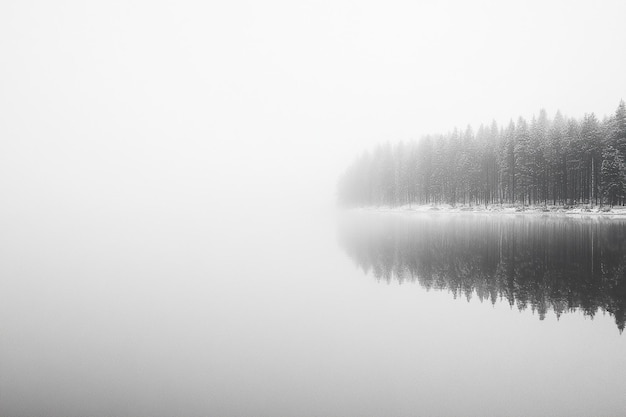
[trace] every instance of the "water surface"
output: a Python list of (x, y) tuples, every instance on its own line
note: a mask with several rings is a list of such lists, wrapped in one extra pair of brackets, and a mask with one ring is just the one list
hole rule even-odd
[(448, 290), (454, 297), (461, 296), (469, 300), (473, 297), (495, 303), (505, 301), (521, 310), (529, 308), (542, 320), (551, 309), (558, 319), (564, 312), (580, 312), (593, 318), (599, 311), (613, 316), (620, 333), (624, 330), (626, 316), (626, 219), (608, 219), (601, 217), (572, 217), (553, 215), (442, 214), (403, 214), (359, 213), (343, 216), (341, 226), (341, 241), (346, 251), (366, 273), (371, 272), (379, 281), (417, 282), (426, 289)]
[(546, 416), (616, 416), (626, 410), (626, 339), (618, 329), (623, 326), (624, 224), (595, 221), (505, 219), (465, 217), (337, 216), (324, 210), (247, 210), (243, 207), (220, 211), (200, 209), (172, 210), (47, 212), (36, 217), (18, 213), (3, 225), (0, 247), (0, 416), (373, 416)]

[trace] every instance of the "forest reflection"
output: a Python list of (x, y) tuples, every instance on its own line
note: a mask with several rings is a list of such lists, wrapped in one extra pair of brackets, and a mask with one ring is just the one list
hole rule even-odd
[(592, 317), (600, 310), (613, 316), (621, 334), (626, 323), (626, 220), (593, 218), (585, 219), (563, 217), (472, 214), (468, 215), (352, 213), (341, 217), (339, 229), (340, 243), (351, 258), (367, 273), (373, 274), (380, 281), (417, 282), (426, 289), (449, 290), (453, 295), (492, 301), (504, 300), (522, 310), (531, 308), (542, 320), (551, 309), (559, 317), (562, 313), (579, 310)]

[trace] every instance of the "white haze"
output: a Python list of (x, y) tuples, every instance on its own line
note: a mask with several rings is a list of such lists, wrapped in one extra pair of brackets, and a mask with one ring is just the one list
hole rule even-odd
[(95, 206), (123, 210), (155, 204), (178, 212), (191, 205), (208, 210), (215, 207), (331, 203), (337, 177), (356, 154), (380, 141), (403, 140), (494, 120), (504, 123), (520, 115), (528, 116), (542, 108), (575, 116), (594, 111), (601, 117), (614, 111), (621, 98), (626, 97), (626, 57), (624, 53), (626, 3), (621, 1), (501, 2), (178, 2), (141, 1), (73, 2), (4, 2), (0, 6), (0, 185), (6, 206), (21, 210), (33, 206)]
[[(468, 415), (542, 415), (548, 402), (570, 415), (605, 415), (624, 409), (625, 337), (620, 337), (610, 316), (598, 316), (592, 322), (574, 314), (541, 322), (528, 311), (520, 313), (504, 304), (466, 304), (445, 293), (427, 293), (417, 286), (382, 285), (361, 273), (337, 246), (335, 224), (319, 214), (334, 204), (336, 179), (355, 156), (380, 141), (406, 140), (459, 127), (532, 115), (541, 108), (574, 116), (611, 114), (626, 95), (626, 1), (455, 1), (318, 1), (5, 1), (0, 2), (0, 414), (16, 416), (337, 415), (413, 415), (420, 406), (426, 415), (460, 415), (449, 393), (462, 394)], [(603, 387), (602, 393), (585, 389), (589, 386)], [(493, 378), (472, 378), (488, 371)]]

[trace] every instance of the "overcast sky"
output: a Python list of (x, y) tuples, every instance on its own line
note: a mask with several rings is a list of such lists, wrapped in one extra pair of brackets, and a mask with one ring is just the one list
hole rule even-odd
[(340, 1), (191, 2), (183, 1), (8, 1), (0, 3), (0, 188), (15, 210), (34, 204), (63, 207), (71, 203), (80, 209), (109, 204), (117, 208), (158, 204), (221, 206), (233, 202), (273, 200), (278, 194), (304, 196), (310, 201), (332, 198), (336, 178), (353, 157), (378, 142), (403, 140), (494, 120), (503, 123), (520, 115), (528, 117), (542, 108), (578, 117), (589, 111), (602, 116), (613, 112), (622, 98), (626, 98), (626, 1), (408, 1), (404, 2)]

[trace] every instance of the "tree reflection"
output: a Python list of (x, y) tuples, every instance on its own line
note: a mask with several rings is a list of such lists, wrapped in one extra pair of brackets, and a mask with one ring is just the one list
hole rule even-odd
[(625, 328), (626, 316), (626, 220), (584, 219), (544, 216), (453, 215), (419, 214), (405, 216), (395, 214), (361, 213), (343, 217), (340, 223), (340, 242), (346, 251), (366, 273), (370, 272), (379, 280), (392, 280), (416, 282), (428, 289), (448, 290), (455, 296), (491, 301), (504, 300), (521, 310), (531, 307), (542, 320), (550, 309), (558, 316), (567, 311), (582, 310), (585, 315), (593, 316), (600, 310), (613, 315), (620, 332)]

